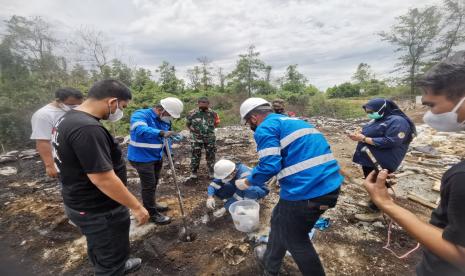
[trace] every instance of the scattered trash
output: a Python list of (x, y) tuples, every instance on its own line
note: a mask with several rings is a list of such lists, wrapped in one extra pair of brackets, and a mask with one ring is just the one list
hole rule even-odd
[(209, 216), (210, 215), (206, 214), (202, 216), (201, 221), (203, 224), (207, 224), (210, 220)]
[(227, 243), (226, 246), (220, 248), (218, 247), (213, 250), (214, 254), (215, 253), (221, 252), (222, 255), (225, 260), (229, 264), (234, 266), (239, 264), (243, 262), (247, 257), (248, 252), (249, 253), (250, 249), (250, 245), (246, 243), (245, 243), (238, 245), (231, 243)]
[(17, 173), (17, 169), (14, 167), (2, 167), (4, 168), (0, 168), (0, 175), (5, 176), (9, 176), (18, 174)]
[[(325, 230), (329, 227), (331, 223), (329, 218), (320, 217), (317, 221), (314, 226), (314, 230), (315, 228), (321, 231)], [(313, 229), (312, 230), (313, 232)]]
[(311, 240), (312, 240), (315, 234), (315, 228), (311, 228), (313, 229), (308, 233), (308, 235), (310, 239)]

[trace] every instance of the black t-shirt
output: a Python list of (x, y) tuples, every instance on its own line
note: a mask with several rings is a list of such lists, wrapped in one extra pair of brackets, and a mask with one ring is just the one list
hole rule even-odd
[(65, 114), (56, 124), (55, 130), (52, 136), (52, 141), (54, 148), (54, 153), (55, 161), (60, 171), (60, 176), (62, 183), (62, 193), (65, 205), (71, 208), (79, 211), (96, 212), (104, 212), (120, 206), (120, 204), (110, 198), (98, 189), (88, 178), (87, 174), (103, 172), (114, 170), (116, 174), (126, 186), (127, 179), (125, 162), (120, 148), (118, 144), (107, 130), (99, 121), (99, 119), (81, 111), (72, 110)]
[[(465, 247), (465, 160), (454, 166), (445, 173), (442, 179), (441, 190), (441, 198), (439, 206), (432, 212), (430, 223), (433, 225), (443, 229), (443, 233), (442, 238), (458, 246)], [(465, 272), (463, 272), (451, 264), (441, 259), (425, 248), (423, 255), (423, 259), (417, 268), (417, 274), (422, 276), (431, 275), (450, 276), (465, 275)]]

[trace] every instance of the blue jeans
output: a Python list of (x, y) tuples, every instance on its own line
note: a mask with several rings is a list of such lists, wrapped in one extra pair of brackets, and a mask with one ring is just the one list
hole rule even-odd
[(338, 189), (326, 195), (308, 200), (294, 201), (288, 201), (280, 199), (278, 203), (273, 210), (271, 221), (271, 229), (267, 247), (264, 257), (265, 271), (271, 275), (277, 275), (285, 255), (286, 251), (290, 252), (300, 271), (304, 275), (325, 275), (324, 271), (317, 253), (314, 248), (308, 235), (321, 214), (327, 209), (335, 206), (339, 193), (339, 187)]
[(129, 256), (129, 231), (130, 221), (129, 212), (126, 207), (121, 206), (107, 212), (99, 213), (91, 213), (78, 211), (65, 206), (65, 210), (70, 220), (78, 226), (82, 234), (86, 236), (88, 257), (94, 268), (95, 275), (103, 276), (110, 275), (124, 275), (124, 270), (125, 264)]

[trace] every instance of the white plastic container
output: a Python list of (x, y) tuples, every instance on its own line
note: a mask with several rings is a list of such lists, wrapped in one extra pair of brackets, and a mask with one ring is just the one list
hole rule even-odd
[(232, 217), (235, 227), (238, 231), (245, 232), (251, 232), (257, 230), (259, 226), (259, 212), (260, 206), (256, 201), (250, 200), (243, 200), (234, 202), (229, 208), (229, 211)]

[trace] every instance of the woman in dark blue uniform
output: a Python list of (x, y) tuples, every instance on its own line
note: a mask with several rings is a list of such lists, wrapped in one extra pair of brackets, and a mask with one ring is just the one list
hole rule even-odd
[[(366, 104), (363, 107), (368, 117), (373, 120), (363, 127), (361, 133), (350, 134), (348, 138), (358, 142), (356, 150), (352, 161), (361, 165), (365, 177), (374, 170), (374, 165), (365, 153), (360, 151), (364, 146), (368, 147), (383, 168), (393, 173), (399, 167), (407, 152), (409, 145), (416, 133), (416, 129), (414, 123), (399, 108), (393, 101), (382, 98), (376, 98), (371, 100)], [(377, 214), (365, 216), (361, 215), (355, 217), (367, 221), (372, 221), (378, 218)], [(377, 210), (376, 206), (370, 202), (369, 207), (372, 209)]]

